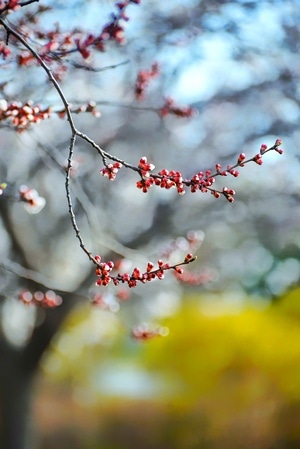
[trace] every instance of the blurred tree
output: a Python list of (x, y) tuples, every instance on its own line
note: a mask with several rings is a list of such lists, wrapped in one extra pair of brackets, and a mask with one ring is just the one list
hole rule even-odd
[[(40, 359), (60, 325), (79, 299), (90, 297), (99, 305), (114, 309), (127, 293), (98, 295), (99, 288), (89, 289), (94, 280), (97, 265), (97, 282), (101, 286), (109, 282), (130, 284), (162, 277), (169, 268), (164, 260), (158, 267), (149, 265), (143, 253), (153, 260), (171, 254), (171, 271), (181, 272), (180, 259), (185, 265), (194, 260), (189, 247), (203, 238), (198, 231), (168, 247), (164, 243), (166, 239), (186, 234), (190, 229), (204, 228), (208, 236), (199, 257), (202, 267), (219, 267), (219, 277), (214, 279), (214, 289), (246, 289), (275, 295), (299, 278), (298, 212), (299, 190), (295, 174), (299, 168), (296, 146), (299, 136), (299, 61), (295, 56), (299, 49), (299, 9), (296, 1), (282, 2), (210, 2), (191, 0), (164, 3), (154, 0), (138, 8), (139, 0), (119, 2), (113, 7), (112, 2), (62, 2), (9, 0), (0, 2), (2, 95), (0, 113), (2, 150), (1, 165), (1, 292), (0, 381), (2, 416), (2, 446), (8, 449), (20, 449), (32, 445), (27, 438), (27, 412), (32, 384)], [(130, 324), (149, 316), (154, 319), (176, 307), (181, 287), (167, 279), (165, 283), (165, 310), (161, 312), (158, 282), (134, 290), (134, 298), (144, 298), (127, 309)], [(232, 201), (237, 166), (243, 172), (239, 202), (232, 206), (204, 195), (200, 205), (199, 194), (175, 200), (175, 190), (207, 191)], [(258, 171), (266, 149), (260, 141), (263, 135), (269, 147), (279, 152), (279, 143), (271, 147), (279, 134), (284, 139), (290, 154), (279, 162), (270, 155), (270, 170)], [(131, 259), (137, 260), (148, 268), (139, 271), (130, 266), (128, 275), (113, 274), (112, 267), (94, 256), (100, 246), (102, 258), (119, 257), (125, 270)], [(189, 282), (198, 285), (213, 277), (210, 269), (189, 276)], [(229, 190), (223, 189), (222, 174), (230, 178)], [(117, 178), (113, 186), (100, 178), (99, 171), (110, 179)], [(149, 335), (153, 330), (137, 328), (140, 337)], [(143, 154), (160, 166), (157, 174)], [(246, 160), (257, 162), (247, 169), (241, 168)], [(79, 249), (70, 230), (71, 225), (80, 243)], [(219, 188), (213, 183), (212, 174), (219, 179)], [(136, 192), (136, 180), (139, 188), (150, 193)], [(154, 183), (169, 190), (154, 189)], [(28, 303), (38, 304), (43, 307), (27, 307)], [(174, 170), (170, 175), (163, 167)]]

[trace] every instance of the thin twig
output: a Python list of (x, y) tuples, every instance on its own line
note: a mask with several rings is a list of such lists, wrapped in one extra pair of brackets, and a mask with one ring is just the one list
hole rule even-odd
[(19, 2), (19, 6), (24, 7), (22, 6), (26, 6), (30, 4), (35, 2), (39, 2), (39, 0), (26, 0), (28, 1), (24, 1), (20, 3)]
[(108, 70), (115, 69), (119, 67), (127, 64), (130, 63), (130, 60), (126, 60), (115, 64), (97, 68), (90, 66), (78, 63), (74, 61), (66, 60), (66, 62), (70, 63), (74, 68), (81, 69), (92, 72), (97, 72), (95, 73), (103, 72)]
[[(113, 101), (103, 100), (94, 100), (95, 104), (98, 106), (116, 107), (126, 109), (137, 111), (153, 112), (159, 114), (160, 112), (160, 108), (156, 107), (148, 106), (141, 106), (135, 105), (131, 103), (125, 103)], [(79, 102), (78, 100), (70, 100), (70, 103), (75, 104), (79, 104), (83, 103), (88, 102), (88, 100)]]
[(70, 215), (73, 228), (76, 236), (80, 242), (80, 246), (87, 255), (89, 259), (97, 265), (97, 263), (94, 258), (92, 254), (86, 247), (83, 240), (78, 227), (73, 207), (71, 195), (70, 190), (70, 174), (72, 166), (72, 159), (73, 157), (76, 138), (76, 133), (73, 133), (71, 139), (70, 143), (69, 150), (68, 162), (66, 172), (65, 185), (67, 198), (69, 215)]

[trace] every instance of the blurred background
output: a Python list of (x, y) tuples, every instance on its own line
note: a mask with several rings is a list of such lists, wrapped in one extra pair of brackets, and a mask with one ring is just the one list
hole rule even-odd
[[(300, 443), (300, 337), (299, 318), (300, 233), (299, 188), (300, 10), (298, 1), (250, 1), (150, 0), (127, 8), (129, 20), (125, 25), (126, 45), (107, 44), (107, 52), (94, 53), (88, 64), (98, 68), (118, 67), (97, 72), (70, 69), (60, 82), (66, 96), (75, 107), (93, 100), (102, 116), (74, 115), (77, 127), (111, 153), (135, 165), (144, 154), (157, 168), (180, 170), (186, 178), (199, 171), (235, 163), (240, 152), (250, 157), (257, 153), (262, 143), (272, 146), (277, 138), (283, 139), (284, 154), (267, 153), (262, 167), (252, 163), (240, 169), (240, 177), (221, 178), (216, 185), (234, 188), (237, 192), (234, 204), (199, 193), (179, 197), (174, 191), (152, 190), (146, 195), (136, 189), (136, 175), (123, 169), (112, 184), (99, 174), (102, 166), (99, 156), (82, 141), (78, 141), (75, 157), (79, 165), (72, 179), (73, 202), (82, 236), (92, 252), (114, 260), (124, 258), (127, 269), (158, 259), (172, 250), (177, 260), (185, 254), (187, 233), (193, 231), (202, 243), (196, 254), (198, 258), (190, 270), (194, 273), (209, 273), (211, 281), (204, 285), (184, 285), (172, 277), (133, 290), (127, 301), (121, 300), (112, 286), (105, 290), (93, 286), (90, 264), (77, 243), (67, 212), (63, 167), (67, 158), (69, 133), (66, 122), (56, 116), (18, 135), (11, 127), (1, 124), (1, 181), (8, 182), (7, 195), (13, 198), (22, 183), (36, 189), (47, 202), (42, 212), (31, 216), (19, 202), (1, 201), (1, 338), (19, 351), (26, 347), (45, 315), (21, 304), (16, 298), (24, 285), (20, 265), (47, 278), (46, 286), (59, 290), (83, 294), (87, 300), (70, 299), (60, 327), (41, 359), (39, 375), (34, 387), (33, 419), (38, 448), (126, 449), (133, 446), (141, 449), (252, 448), (298, 448)], [(85, 2), (56, 0), (54, 9), (40, 15), (38, 27), (50, 31), (58, 20), (61, 32), (76, 28), (99, 34), (115, 7), (113, 1), (90, 0)], [(1, 60), (4, 97), (62, 109), (59, 98), (38, 66), (20, 68)], [(169, 335), (146, 342), (133, 341), (130, 329), (143, 321), (169, 329)], [(135, 100), (134, 87), (138, 70), (150, 69), (156, 61), (161, 74), (151, 82), (142, 103)], [(197, 112), (192, 118), (162, 117), (157, 113), (168, 96), (181, 106), (191, 105)], [(99, 293), (104, 303), (92, 308), (88, 299)], [(23, 9), (9, 17), (12, 23), (24, 14)], [(76, 54), (71, 61), (82, 61)], [(34, 13), (36, 5), (27, 8)]]
[(184, 304), (172, 317), (163, 321), (170, 329), (169, 336), (145, 342), (136, 342), (120, 333), (121, 321), (116, 322), (116, 315), (100, 316), (106, 312), (77, 309), (55, 340), (51, 350), (44, 358), (35, 396), (34, 421), (38, 429), (40, 448), (63, 448), (69, 445), (75, 448), (174, 448), (281, 448), (295, 448), (299, 447), (300, 391), (300, 326), (299, 287), (267, 307), (261, 302), (254, 306), (251, 298), (244, 298), (244, 305), (240, 307), (225, 305), (223, 300), (207, 298), (204, 293), (183, 297)]

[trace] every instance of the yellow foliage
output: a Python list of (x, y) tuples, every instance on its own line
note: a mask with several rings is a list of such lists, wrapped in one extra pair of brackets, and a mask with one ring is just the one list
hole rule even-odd
[[(263, 390), (265, 394), (279, 393), (294, 399), (300, 399), (300, 329), (299, 322), (300, 310), (299, 290), (289, 294), (276, 304), (266, 307), (254, 308), (250, 302), (238, 311), (231, 309), (218, 314), (218, 304), (212, 303), (208, 309), (207, 302), (194, 299), (186, 300), (180, 312), (166, 323), (170, 329), (170, 334), (167, 338), (148, 344), (142, 357), (148, 367), (156, 371), (163, 371), (177, 386), (175, 395), (196, 399), (212, 391), (233, 386), (235, 391), (240, 389), (247, 397), (247, 384), (250, 389), (249, 395), (252, 399)], [(295, 308), (295, 314), (291, 313)]]
[[(225, 449), (279, 446), (280, 442), (300, 441), (299, 419), (300, 411), (300, 288), (288, 293), (272, 304), (249, 300), (238, 307), (226, 306), (229, 302), (197, 297), (184, 298), (180, 311), (163, 324), (169, 327), (170, 332), (168, 336), (141, 343), (120, 338), (120, 322), (113, 316), (84, 309), (80, 309), (67, 321), (65, 330), (54, 344), (52, 355), (61, 360), (61, 368), (56, 372), (65, 374), (72, 371), (73, 386), (77, 382), (85, 385), (81, 392), (86, 397), (89, 393), (99, 407), (100, 423), (106, 422), (105, 428), (110, 440), (115, 438), (115, 430), (123, 422), (125, 427), (136, 429), (136, 424), (142, 416), (142, 435), (148, 434), (156, 441), (153, 447), (159, 447), (160, 435), (168, 435), (174, 448), (202, 448), (202, 439), (216, 444), (210, 447), (221, 447)], [(116, 379), (114, 375), (115, 370), (120, 382), (130, 389), (137, 379), (135, 373), (147, 373), (146, 382), (162, 381), (162, 388), (142, 402), (141, 397), (123, 399), (121, 394), (113, 399), (98, 397), (91, 380), (105, 371), (105, 367), (110, 367), (109, 376), (98, 379), (108, 382)], [(104, 421), (102, 407), (116, 407)], [(146, 409), (149, 416), (148, 424), (144, 424)], [(136, 371), (126, 370), (131, 365)], [(115, 447), (125, 447), (123, 439), (122, 444)], [(132, 377), (128, 378), (128, 372), (133, 373)], [(74, 395), (75, 403), (79, 395)], [(136, 435), (136, 430), (129, 433)]]

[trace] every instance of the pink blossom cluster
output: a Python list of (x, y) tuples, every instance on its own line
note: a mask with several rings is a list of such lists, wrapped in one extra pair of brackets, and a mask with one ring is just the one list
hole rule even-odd
[(117, 274), (116, 275), (112, 274), (115, 267), (115, 263), (111, 261), (105, 262), (101, 262), (101, 256), (97, 255), (94, 258), (97, 264), (96, 273), (97, 278), (96, 285), (99, 286), (107, 286), (111, 281), (115, 285), (126, 284), (131, 288), (136, 287), (138, 283), (144, 284), (155, 279), (163, 280), (164, 278), (165, 271), (170, 270), (174, 270), (179, 274), (183, 273), (182, 265), (186, 265), (196, 260), (196, 257), (189, 253), (185, 257), (184, 261), (174, 265), (170, 265), (169, 263), (165, 263), (159, 259), (157, 263), (158, 267), (154, 269), (154, 265), (152, 262), (148, 262), (146, 270), (144, 272), (136, 266), (131, 273)]
[(183, 178), (181, 172), (172, 170), (163, 169), (156, 175), (150, 175), (148, 170), (145, 177), (143, 170), (140, 170), (141, 180), (136, 183), (137, 188), (142, 190), (145, 194), (154, 185), (159, 186), (160, 188), (169, 190), (174, 187), (181, 196), (185, 193), (185, 187), (189, 187), (192, 193), (199, 191), (206, 193), (209, 191), (217, 198), (224, 194), (228, 201), (232, 202), (235, 191), (226, 187), (221, 191), (213, 189), (212, 186), (215, 182), (215, 177), (212, 175), (210, 170), (203, 172), (199, 172), (193, 176), (190, 180)]
[(122, 165), (120, 162), (116, 162), (113, 164), (107, 164), (106, 167), (100, 170), (101, 175), (105, 177), (109, 177), (107, 178), (112, 181), (115, 179), (118, 172)]
[(49, 118), (51, 113), (51, 109), (49, 107), (44, 109), (39, 105), (34, 105), (30, 100), (24, 104), (16, 101), (9, 103), (4, 99), (0, 99), (0, 122), (5, 120), (11, 122), (18, 132), (22, 132), (27, 129), (33, 123), (38, 123), (41, 121)]
[[(72, 105), (69, 105), (69, 109), (71, 113), (79, 114), (80, 113), (90, 113), (96, 117), (100, 117), (101, 115), (100, 111), (96, 109), (96, 102), (92, 101), (89, 101), (89, 102), (85, 104), (81, 104), (81, 105), (77, 107), (73, 107)], [(54, 111), (60, 118), (64, 118), (66, 116), (66, 112), (65, 108), (58, 111)]]
[(266, 144), (262, 144), (260, 148), (260, 153), (261, 155), (273, 149), (280, 154), (283, 154), (283, 150), (279, 147), (282, 145), (282, 141), (281, 139), (277, 139), (274, 144), (273, 147), (269, 148), (268, 147)]
[(53, 290), (49, 290), (44, 293), (40, 291), (36, 291), (32, 294), (29, 290), (25, 290), (21, 291), (19, 295), (19, 299), (26, 305), (35, 305), (48, 308), (53, 308), (58, 306), (62, 304), (62, 300), (61, 296), (57, 295)]
[(14, 11), (20, 8), (21, 5), (19, 5), (19, 0), (10, 0), (6, 1), (0, 0), (0, 14), (1, 14), (6, 11)]
[(45, 199), (44, 198), (39, 196), (39, 193), (35, 189), (27, 187), (26, 185), (22, 185), (19, 189), (20, 201), (24, 202), (24, 206), (28, 213), (35, 214), (40, 212), (44, 207), (46, 203)]
[(168, 335), (169, 334), (169, 330), (167, 327), (163, 326), (154, 325), (146, 323), (141, 323), (136, 326), (132, 329), (131, 336), (136, 340), (143, 341), (147, 341), (152, 339), (156, 337), (163, 337)]
[[(66, 109), (55, 111), (48, 107), (44, 108), (40, 105), (34, 105), (32, 101), (28, 101), (24, 104), (16, 101), (9, 103), (4, 99), (0, 99), (0, 121), (9, 121), (16, 129), (20, 133), (28, 129), (33, 124), (37, 124), (44, 120), (50, 118), (53, 113), (57, 114), (59, 118), (65, 118), (66, 114)], [(75, 114), (84, 113), (90, 113), (96, 117), (101, 115), (96, 106), (96, 102), (91, 101), (86, 104), (83, 104), (75, 108), (75, 107), (70, 106), (70, 111)], [(0, 46), (0, 54), (1, 52), (1, 44)]]
[[(159, 67), (157, 62), (154, 62), (152, 65), (150, 70), (139, 70), (135, 84), (135, 93), (136, 99), (140, 101), (144, 100), (146, 91), (150, 83), (153, 79), (159, 75)], [(165, 99), (164, 103), (158, 110), (159, 115), (162, 117), (169, 115), (174, 115), (181, 118), (190, 118), (196, 114), (196, 110), (190, 106), (177, 106), (172, 98), (169, 97)]]
[[(71, 52), (80, 51), (77, 44), (77, 36), (76, 32), (62, 32), (57, 25), (56, 29), (45, 32), (40, 29), (31, 29), (31, 32), (38, 41), (42, 42), (47, 41), (39, 49), (39, 54), (46, 62), (50, 62), (58, 59), (56, 58), (65, 56)], [(26, 49), (18, 55), (17, 60), (19, 66), (27, 66), (36, 62), (34, 55)], [(19, 25), (20, 28), (25, 30), (27, 23), (22, 21)], [(61, 70), (64, 71), (65, 67)]]
[[(58, 24), (54, 30), (44, 32), (39, 28), (29, 30), (34, 35), (33, 38), (41, 42), (46, 41), (39, 49), (40, 56), (48, 63), (57, 63), (58, 60), (76, 52), (80, 54), (86, 61), (91, 55), (91, 48), (100, 51), (105, 51), (105, 43), (109, 41), (114, 41), (120, 44), (125, 43), (125, 35), (124, 22), (130, 20), (126, 13), (127, 7), (131, 4), (139, 4), (141, 0), (129, 0), (116, 3), (117, 12), (112, 14), (108, 23), (106, 23), (100, 32), (95, 34), (90, 33), (84, 34), (78, 29), (64, 33), (60, 29)], [(35, 58), (33, 54), (26, 50), (18, 55), (18, 64), (21, 66), (29, 65), (35, 62)], [(58, 64), (55, 75), (59, 80), (68, 68), (64, 65)], [(21, 19), (19, 23), (19, 27), (25, 33), (27, 22)], [(9, 4), (18, 6), (18, 0), (10, 0)], [(17, 9), (6, 5), (5, 10), (10, 9)], [(50, 9), (40, 7), (40, 12)], [(37, 18), (35, 23), (38, 23)]]
[(140, 174), (145, 178), (151, 177), (149, 172), (154, 170), (155, 166), (153, 164), (149, 163), (148, 162), (147, 157), (142, 157), (139, 162), (138, 167)]
[[(245, 153), (240, 153), (235, 164), (231, 166), (229, 165), (223, 170), (221, 164), (216, 164), (214, 173), (210, 170), (202, 171), (198, 172), (189, 179), (184, 179), (180, 171), (162, 169), (156, 174), (152, 173), (155, 167), (154, 165), (149, 163), (146, 157), (141, 158), (137, 166), (133, 166), (122, 161), (125, 166), (139, 173), (141, 179), (136, 183), (136, 187), (146, 194), (152, 186), (158, 186), (164, 189), (176, 188), (178, 194), (183, 195), (187, 186), (193, 194), (198, 191), (205, 193), (210, 192), (216, 198), (224, 197), (230, 202), (234, 202), (235, 190), (225, 186), (219, 190), (214, 188), (215, 178), (219, 176), (227, 176), (228, 174), (234, 177), (238, 177), (240, 173), (235, 168), (243, 167), (248, 163), (252, 161), (259, 165), (263, 164), (263, 156), (268, 152), (273, 150), (282, 155), (283, 151), (280, 147), (282, 143), (281, 139), (277, 139), (274, 145), (268, 148), (265, 144), (261, 145), (260, 152), (247, 160)], [(111, 180), (115, 179), (117, 172), (113, 169), (114, 165), (111, 165), (100, 171)]]
[(181, 118), (190, 118), (196, 114), (196, 110), (190, 106), (180, 107), (175, 105), (174, 99), (170, 98), (166, 98), (164, 103), (159, 112), (162, 117), (164, 117), (168, 115), (174, 115)]
[(135, 85), (135, 95), (138, 101), (139, 100), (143, 100), (145, 92), (149, 85), (152, 79), (156, 77), (159, 73), (159, 68), (157, 63), (153, 63), (150, 70), (141, 70), (138, 72), (137, 79)]
[(139, 4), (141, 0), (128, 0), (116, 3), (116, 7), (118, 8), (118, 13), (114, 14), (111, 14), (111, 18), (110, 22), (105, 25), (101, 31), (100, 35), (96, 36), (90, 34), (83, 40), (76, 39), (75, 44), (76, 42), (77, 50), (80, 52), (84, 59), (87, 59), (90, 55), (89, 47), (92, 46), (98, 50), (105, 51), (104, 43), (110, 40), (117, 42), (119, 44), (125, 44), (124, 26), (122, 22), (130, 20), (126, 13), (126, 8), (131, 4)]
[(0, 42), (0, 55), (2, 56), (3, 60), (7, 59), (7, 58), (11, 53), (10, 48), (9, 50), (8, 46), (3, 43)]
[(99, 49), (104, 50), (104, 42), (110, 40), (115, 41), (120, 44), (125, 44), (124, 26), (122, 22), (130, 20), (126, 13), (127, 7), (131, 4), (140, 4), (141, 0), (128, 0), (124, 1), (116, 2), (116, 6), (118, 9), (118, 14), (111, 14), (111, 21), (103, 27), (101, 34), (94, 40)]

